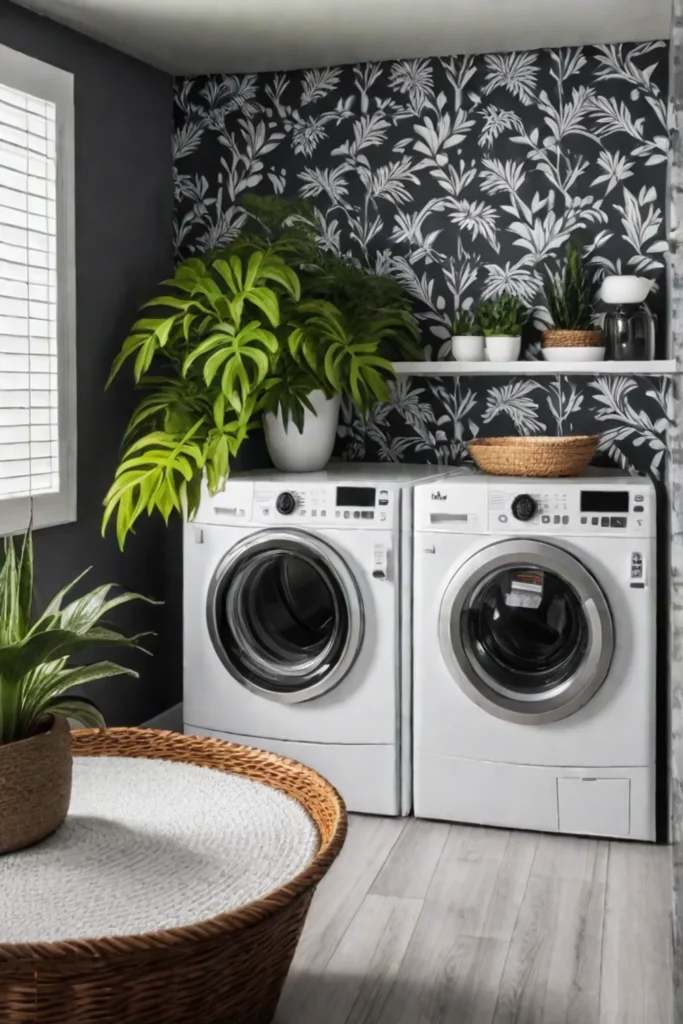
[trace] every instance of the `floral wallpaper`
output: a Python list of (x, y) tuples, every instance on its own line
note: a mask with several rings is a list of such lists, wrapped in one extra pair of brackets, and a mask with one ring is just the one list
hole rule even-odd
[[(549, 322), (541, 291), (546, 273), (555, 271), (568, 238), (581, 237), (596, 281), (609, 272), (645, 274), (658, 280), (652, 306), (660, 318), (660, 348), (665, 304), (665, 201), (669, 138), (667, 126), (668, 46), (655, 43), (399, 61), (264, 75), (221, 75), (177, 81), (175, 143), (176, 247), (180, 257), (220, 245), (240, 232), (246, 216), (237, 203), (242, 193), (253, 191), (309, 198), (318, 210), (321, 244), (383, 274), (397, 276), (413, 298), (428, 359), (447, 358), (450, 348), (450, 323), (457, 311), (510, 290), (535, 309), (525, 346), (525, 358), (539, 358), (539, 330)], [(660, 478), (666, 454), (668, 388), (664, 379), (595, 377), (565, 378), (399, 378), (391, 401), (363, 421), (352, 407), (344, 408), (339, 447), (347, 458), (451, 463), (465, 458), (468, 438), (495, 434), (600, 432), (606, 458)]]

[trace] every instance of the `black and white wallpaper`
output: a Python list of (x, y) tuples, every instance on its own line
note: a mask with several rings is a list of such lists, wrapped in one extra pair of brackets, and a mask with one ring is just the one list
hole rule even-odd
[[(263, 75), (220, 75), (178, 81), (176, 93), (175, 169), (177, 250), (180, 257), (218, 246), (240, 232), (245, 216), (236, 201), (247, 191), (306, 197), (318, 208), (321, 244), (379, 272), (398, 277), (413, 298), (428, 359), (446, 358), (450, 350), (450, 323), (457, 311), (511, 290), (535, 309), (525, 346), (525, 358), (538, 358), (538, 332), (548, 321), (542, 298), (544, 276), (556, 270), (568, 238), (578, 235), (585, 245), (596, 281), (606, 273), (633, 273), (656, 278), (659, 287), (651, 303), (660, 318), (659, 351), (663, 354), (665, 294), (668, 50), (666, 42), (562, 50), (411, 60)], [(465, 442), (476, 435), (601, 432), (603, 451), (613, 462), (661, 477), (666, 453), (668, 386), (664, 379), (597, 377), (565, 378), (410, 378), (397, 381), (391, 404), (379, 408), (364, 422), (353, 408), (345, 407), (340, 432), (341, 454), (354, 459), (455, 463), (466, 456)]]

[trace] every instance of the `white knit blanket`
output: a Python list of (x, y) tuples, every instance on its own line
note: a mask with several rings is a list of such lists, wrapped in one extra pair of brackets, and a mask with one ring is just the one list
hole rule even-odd
[(73, 796), (67, 821), (53, 836), (32, 848), (0, 857), (0, 942), (25, 942), (136, 934), (199, 922), (267, 894), (295, 876), (315, 856), (319, 841), (315, 823), (297, 802), (278, 791), (248, 779), (192, 765), (149, 759), (117, 757), (76, 757), (74, 764)]

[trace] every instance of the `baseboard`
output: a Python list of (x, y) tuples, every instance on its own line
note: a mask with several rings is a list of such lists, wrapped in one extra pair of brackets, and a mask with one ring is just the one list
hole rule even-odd
[(169, 730), (180, 733), (183, 733), (183, 704), (180, 702), (146, 722), (142, 723), (142, 727)]

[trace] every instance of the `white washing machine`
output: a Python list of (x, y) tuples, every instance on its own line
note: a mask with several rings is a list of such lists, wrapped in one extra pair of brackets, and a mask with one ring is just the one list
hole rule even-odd
[(567, 480), (526, 480), (480, 476), (441, 480), (437, 487), (418, 487), (415, 492), (414, 709), (414, 803), (416, 816), (496, 826), (655, 840), (656, 552), (656, 503), (653, 485), (644, 478), (602, 474)]
[(219, 737), (285, 754), (312, 766), (336, 786), (352, 811), (398, 816), (411, 810), (410, 725), (411, 698), (412, 484), (435, 475), (435, 467), (356, 464), (338, 464), (321, 473), (294, 475), (259, 472), (231, 478), (224, 492), (213, 499), (205, 495), (195, 521), (186, 527), (184, 542), (184, 731)]

